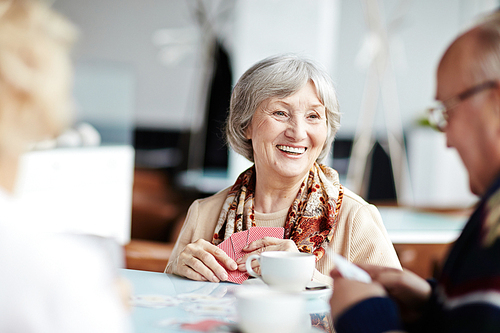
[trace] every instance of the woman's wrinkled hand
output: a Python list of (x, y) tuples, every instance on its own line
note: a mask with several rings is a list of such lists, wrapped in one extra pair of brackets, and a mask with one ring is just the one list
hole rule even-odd
[[(239, 271), (246, 271), (245, 263), (248, 257), (254, 254), (259, 254), (266, 251), (278, 251), (299, 252), (296, 245), (292, 240), (288, 239), (281, 239), (273, 237), (264, 237), (251, 243), (244, 247), (242, 250), (247, 253), (236, 261)], [(255, 259), (252, 263), (252, 268), (258, 272), (258, 263)]]
[(200, 239), (187, 245), (179, 255), (173, 267), (173, 273), (177, 275), (183, 276), (192, 280), (217, 282), (226, 281), (228, 277), (227, 270), (233, 271), (237, 269), (237, 265), (235, 261), (228, 256), (223, 250), (203, 239)]

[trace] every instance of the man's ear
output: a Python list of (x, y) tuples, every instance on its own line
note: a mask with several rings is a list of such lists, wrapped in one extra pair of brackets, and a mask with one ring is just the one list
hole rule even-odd
[(494, 108), (493, 110), (495, 114), (495, 116), (500, 117), (500, 81), (497, 81), (497, 86), (492, 89), (492, 96), (494, 104)]
[(500, 81), (497, 81), (497, 87), (494, 88), (492, 92), (493, 103), (492, 110), (493, 115), (491, 121), (493, 121), (494, 122), (496, 126), (496, 130), (500, 138)]

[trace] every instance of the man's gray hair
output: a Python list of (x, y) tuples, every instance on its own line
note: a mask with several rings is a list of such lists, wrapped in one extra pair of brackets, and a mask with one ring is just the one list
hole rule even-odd
[(311, 81), (315, 86), (319, 98), (326, 110), (328, 129), (327, 139), (317, 161), (322, 161), (329, 151), (335, 136), (340, 126), (340, 115), (337, 97), (332, 80), (324, 69), (310, 60), (291, 54), (285, 54), (270, 57), (258, 62), (250, 68), (241, 76), (233, 90), (231, 97), (229, 114), (226, 124), (226, 139), (233, 150), (253, 162), (253, 150), (251, 140), (246, 139), (246, 131), (258, 106), (263, 102), (271, 97), (284, 98), (294, 94)]

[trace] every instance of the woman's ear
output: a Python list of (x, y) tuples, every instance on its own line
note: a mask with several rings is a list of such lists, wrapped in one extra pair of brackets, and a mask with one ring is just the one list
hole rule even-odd
[(245, 130), (245, 135), (247, 140), (251, 140), (252, 138), (252, 124), (250, 121), (250, 123), (246, 129)]

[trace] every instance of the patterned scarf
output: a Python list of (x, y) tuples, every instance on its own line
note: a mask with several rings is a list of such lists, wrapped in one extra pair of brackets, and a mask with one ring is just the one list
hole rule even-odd
[[(343, 188), (339, 182), (338, 173), (329, 167), (315, 163), (309, 172), (308, 176), (302, 184), (289, 210), (285, 225), (285, 239), (292, 239), (296, 244), (300, 252), (314, 253), (317, 261), (322, 258), (328, 245), (334, 234), (343, 197)], [(223, 205), (216, 227), (212, 243), (218, 245), (234, 233), (246, 230), (255, 225), (254, 206), (253, 202), (255, 189), (255, 167), (252, 166), (240, 175), (230, 190)]]

